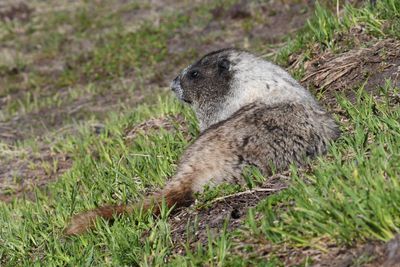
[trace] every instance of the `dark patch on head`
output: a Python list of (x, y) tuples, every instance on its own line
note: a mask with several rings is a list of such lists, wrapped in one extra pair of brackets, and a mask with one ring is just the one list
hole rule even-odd
[(270, 87), (268, 83), (267, 84), (266, 82), (266, 87), (269, 91)]
[(200, 104), (205, 103), (210, 107), (215, 106), (219, 103), (224, 100), (230, 89), (230, 85), (234, 74), (231, 67), (236, 63), (230, 61), (229, 56), (231, 52), (239, 52), (241, 51), (233, 48), (226, 48), (220, 50), (214, 51), (205, 55), (199, 60), (190, 66), (190, 67), (183, 75), (179, 76), (179, 81), (183, 92), (182, 97), (186, 102), (193, 103), (198, 103)]
[(230, 67), (231, 64), (229, 60), (225, 58), (224, 58), (218, 62), (218, 67), (219, 73), (220, 75), (224, 73), (225, 72), (229, 71)]

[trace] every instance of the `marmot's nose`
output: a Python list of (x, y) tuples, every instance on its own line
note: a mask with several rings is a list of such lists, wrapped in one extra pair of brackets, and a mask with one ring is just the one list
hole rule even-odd
[(171, 86), (171, 90), (175, 92), (177, 88), (177, 86), (179, 83), (179, 76), (177, 76), (172, 82), (170, 88)]

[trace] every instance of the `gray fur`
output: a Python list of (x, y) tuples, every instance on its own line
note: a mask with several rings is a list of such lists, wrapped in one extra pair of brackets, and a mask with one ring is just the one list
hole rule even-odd
[[(248, 52), (232, 49), (225, 49), (208, 54), (184, 70), (171, 85), (178, 98), (192, 106), (199, 120), (202, 133), (183, 155), (176, 174), (169, 183), (166, 189), (183, 185), (191, 185), (192, 192), (201, 191), (205, 184), (218, 184), (222, 182), (240, 182), (243, 167), (250, 164), (258, 167), (266, 175), (270, 174), (272, 165), (278, 171), (287, 169), (290, 164), (303, 165), (308, 159), (325, 153), (329, 142), (339, 137), (339, 128), (331, 117), (317, 102), (314, 97), (283, 69)], [(224, 60), (223, 69), (218, 65)]]

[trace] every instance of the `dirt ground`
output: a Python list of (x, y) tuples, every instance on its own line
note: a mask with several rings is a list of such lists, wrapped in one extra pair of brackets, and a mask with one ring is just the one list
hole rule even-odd
[[(348, 248), (342, 248), (334, 247), (331, 251), (324, 255), (320, 255), (315, 259), (316, 263), (312, 267), (324, 267), (333, 266), (331, 267), (357, 266), (361, 265), (367, 267), (376, 267), (380, 266), (385, 267), (396, 267), (400, 266), (400, 235), (396, 235), (393, 239), (388, 242), (372, 242), (357, 246)], [(360, 262), (360, 258), (368, 261), (368, 263), (364, 263)]]
[[(8, 202), (17, 197), (24, 197), (34, 200), (34, 190), (45, 186), (50, 182), (54, 180), (70, 168), (73, 162), (71, 158), (64, 154), (54, 152), (48, 147), (42, 146), (40, 151), (25, 150), (21, 151), (15, 150), (3, 151), (0, 157), (2, 164), (0, 171), (1, 182), (0, 183), (0, 201), (4, 201)], [(23, 179), (15, 180), (15, 177), (23, 177)], [(25, 160), (15, 160), (19, 157), (23, 158)]]
[[(390, 39), (379, 40), (364, 33), (362, 28), (353, 28), (347, 36), (338, 36), (337, 42), (345, 44), (350, 40), (355, 43), (356, 47), (338, 54), (334, 54), (331, 52), (321, 52), (320, 48), (316, 47), (312, 58), (304, 64), (304, 77), (300, 82), (305, 86), (318, 93), (323, 93), (322, 101), (332, 108), (335, 104), (337, 94), (344, 93), (350, 100), (354, 101), (355, 97), (355, 89), (363, 85), (365, 91), (374, 94), (378, 94), (380, 88), (385, 85), (385, 81), (389, 79), (393, 82), (395, 86), (400, 86), (400, 43), (398, 40)], [(294, 69), (300, 64), (295, 59), (290, 67)], [(393, 96), (393, 101), (398, 101), (400, 96)], [(362, 42), (363, 46), (359, 47)]]
[(175, 215), (171, 217), (169, 221), (172, 229), (172, 240), (175, 245), (175, 253), (184, 253), (184, 249), (186, 245), (193, 249), (199, 244), (207, 246), (209, 234), (213, 237), (218, 237), (226, 224), (226, 231), (230, 232), (238, 228), (246, 217), (248, 209), (255, 206), (263, 199), (286, 188), (289, 177), (286, 173), (275, 175), (269, 178), (261, 187), (215, 199), (205, 207), (186, 209), (181, 210)]

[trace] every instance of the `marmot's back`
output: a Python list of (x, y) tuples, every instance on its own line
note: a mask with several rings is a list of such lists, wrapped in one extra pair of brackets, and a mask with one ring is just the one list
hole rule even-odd
[[(218, 123), (203, 132), (192, 146), (188, 148), (182, 158), (186, 165), (189, 161), (184, 158), (193, 158), (193, 164), (198, 166), (202, 164), (210, 164), (223, 160), (212, 156), (218, 150), (226, 150), (225, 160), (232, 154), (232, 160), (236, 157), (236, 163), (240, 169), (247, 164), (255, 165), (260, 168), (265, 175), (271, 174), (271, 166), (280, 171), (288, 168), (291, 163), (302, 165), (310, 158), (324, 154), (330, 141), (339, 137), (339, 130), (333, 119), (325, 111), (297, 103), (289, 103), (270, 105), (258, 102), (243, 107), (229, 118)], [(207, 158), (207, 151), (213, 151), (210, 155), (213, 159)], [(223, 179), (229, 181), (229, 175)]]

